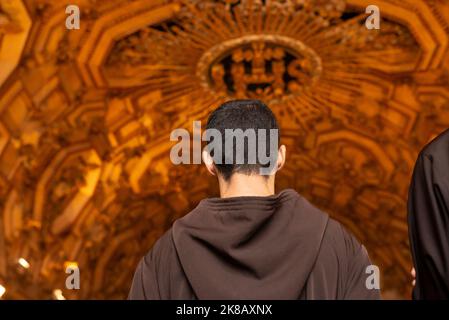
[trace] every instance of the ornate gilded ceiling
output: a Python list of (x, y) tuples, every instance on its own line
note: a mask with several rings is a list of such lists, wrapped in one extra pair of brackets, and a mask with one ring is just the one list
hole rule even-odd
[[(214, 107), (228, 98), (253, 97), (266, 100), (278, 116), (288, 153), (287, 166), (278, 176), (278, 189), (293, 187), (344, 224), (365, 244), (374, 262), (380, 266), (385, 297), (409, 297), (411, 260), (408, 246), (405, 203), (410, 175), (418, 152), (426, 142), (449, 125), (449, 2), (441, 0), (373, 0), (209, 1), (120, 0), (99, 1), (1, 0), (0, 12), (0, 284), (6, 288), (5, 298), (51, 298), (53, 290), (61, 289), (66, 298), (126, 298), (135, 264), (175, 219), (187, 213), (201, 198), (218, 194), (215, 182), (199, 165), (175, 166), (169, 161), (170, 131), (175, 128), (191, 128), (193, 120), (204, 120)], [(75, 261), (81, 270), (81, 290), (65, 290), (65, 265)], [(80, 30), (67, 30), (65, 24), (67, 4), (77, 4), (81, 11)], [(379, 6), (382, 20), (380, 30), (367, 30), (365, 8), (372, 4)], [(30, 263), (26, 269), (17, 262), (21, 257)]]

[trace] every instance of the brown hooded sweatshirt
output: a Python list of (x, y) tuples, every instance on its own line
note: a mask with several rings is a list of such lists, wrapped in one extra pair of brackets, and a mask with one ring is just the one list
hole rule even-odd
[(380, 298), (379, 290), (367, 288), (366, 283), (369, 276), (365, 269), (371, 264), (365, 248), (337, 222), (313, 206), (293, 190), (287, 189), (276, 195), (265, 197), (250, 196), (227, 198), (211, 198), (201, 201), (194, 210), (176, 222), (156, 243), (152, 249), (138, 264), (128, 299), (376, 299)]

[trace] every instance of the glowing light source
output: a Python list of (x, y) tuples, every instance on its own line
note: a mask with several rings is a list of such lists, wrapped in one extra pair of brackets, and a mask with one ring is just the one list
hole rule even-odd
[(62, 292), (63, 291), (59, 289), (55, 289), (53, 292), (53, 294), (55, 298), (55, 299), (60, 300), (65, 300), (67, 299), (63, 296)]
[(0, 298), (3, 296), (6, 291), (6, 288), (4, 286), (0, 285)]
[(64, 269), (67, 270), (67, 268), (75, 269), (78, 268), (78, 263), (74, 261), (65, 261), (64, 264)]
[(18, 262), (23, 268), (28, 269), (30, 266), (29, 262), (25, 259), (24, 258), (20, 258), (19, 257)]

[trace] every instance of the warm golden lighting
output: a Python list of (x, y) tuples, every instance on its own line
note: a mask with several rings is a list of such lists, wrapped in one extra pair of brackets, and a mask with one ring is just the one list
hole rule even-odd
[(78, 263), (74, 261), (65, 261), (64, 264), (64, 270), (68, 270), (66, 269), (69, 268), (73, 269), (78, 268)]
[[(0, 281), (4, 299), (53, 299), (54, 290), (60, 288), (69, 300), (78, 296), (88, 299), (127, 298), (136, 265), (174, 221), (191, 211), (202, 198), (219, 196), (218, 187), (203, 165), (173, 165), (169, 156), (175, 141), (170, 141), (170, 131), (179, 128), (191, 130), (193, 120), (204, 123), (211, 111), (225, 101), (236, 98), (263, 99), (276, 116), (289, 154), (286, 164), (277, 177), (276, 191), (292, 188), (345, 226), (366, 248), (374, 265), (379, 266), (384, 291), (397, 298), (409, 298), (411, 289), (409, 271), (412, 265), (408, 241), (407, 210), (408, 189), (414, 164), (420, 150), (432, 137), (449, 127), (449, 0), (397, 0), (365, 1), (359, 0), (305, 1), (170, 0), (70, 1), (81, 5), (81, 11), (96, 13), (81, 18), (81, 28), (75, 31), (65, 28), (63, 2), (47, 0), (0, 0)], [(366, 4), (381, 2), (381, 30), (369, 30), (366, 26)], [(95, 283), (81, 287), (78, 295), (64, 286), (64, 277), (79, 276), (69, 270), (83, 271), (84, 279), (95, 279)], [(110, 281), (117, 271), (110, 267), (120, 264), (121, 274)], [(8, 269), (11, 260), (15, 270)]]
[(4, 286), (0, 285), (0, 298), (2, 298), (2, 297), (6, 291), (6, 288)]
[(24, 258), (20, 258), (19, 257), (18, 262), (23, 268), (28, 269), (30, 266), (29, 262), (25, 259)]
[(62, 290), (58, 289), (55, 289), (53, 292), (54, 298), (57, 300), (66, 300), (66, 299), (62, 293)]

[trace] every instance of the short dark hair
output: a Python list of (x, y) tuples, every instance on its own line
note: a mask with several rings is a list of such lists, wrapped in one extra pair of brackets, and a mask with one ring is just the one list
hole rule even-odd
[[(258, 134), (258, 129), (265, 129), (267, 133), (267, 140), (266, 149), (267, 157), (270, 153), (270, 138), (269, 133), (271, 128), (278, 130), (278, 144), (279, 142), (279, 127), (275, 116), (271, 110), (260, 100), (232, 100), (222, 104), (210, 114), (207, 122), (206, 129), (214, 129), (219, 130), (223, 138), (225, 135), (225, 129), (240, 129), (244, 131), (248, 129), (254, 129), (256, 133), (256, 141), (259, 139)], [(256, 163), (248, 163), (248, 143), (247, 138), (244, 149), (244, 164), (226, 164), (224, 160), (226, 152), (225, 147), (225, 140), (222, 138), (222, 150), (225, 150), (223, 154), (223, 161), (219, 164), (215, 163), (215, 167), (225, 180), (229, 180), (233, 173), (237, 172), (249, 175), (259, 172), (260, 167), (267, 167), (267, 165), (260, 164), (258, 159)], [(236, 156), (236, 147), (234, 143), (233, 155)], [(256, 153), (259, 147), (256, 142)], [(213, 149), (210, 155), (213, 156)], [(277, 154), (277, 150), (273, 151)]]

